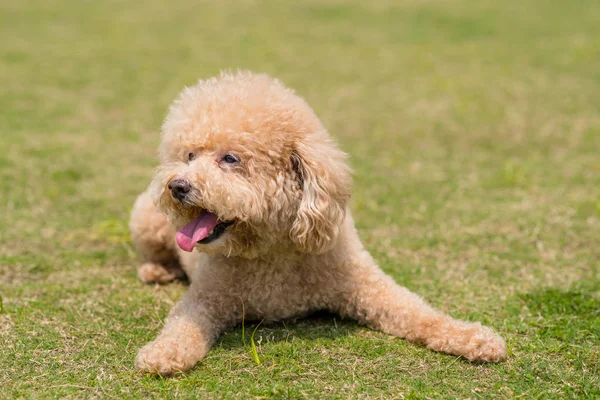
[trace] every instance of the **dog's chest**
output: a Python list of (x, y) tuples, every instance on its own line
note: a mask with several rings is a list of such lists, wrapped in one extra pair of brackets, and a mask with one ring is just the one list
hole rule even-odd
[(302, 316), (310, 312), (323, 307), (323, 300), (316, 290), (317, 273), (308, 266), (291, 262), (275, 265), (264, 262), (254, 262), (244, 265), (226, 266), (213, 277), (212, 288), (239, 298), (243, 301), (246, 317), (250, 319), (258, 319), (277, 320)]

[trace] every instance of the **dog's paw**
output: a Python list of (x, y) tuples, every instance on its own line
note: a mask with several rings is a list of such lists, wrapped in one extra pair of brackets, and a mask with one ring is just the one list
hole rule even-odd
[(479, 362), (497, 362), (505, 360), (507, 357), (507, 346), (505, 340), (488, 327), (480, 326), (472, 335), (466, 347), (464, 356), (470, 361)]
[(181, 268), (175, 267), (169, 268), (159, 264), (150, 262), (139, 265), (137, 270), (139, 279), (144, 283), (152, 284), (153, 283), (165, 284), (177, 279), (182, 279), (186, 276)]
[(166, 376), (181, 372), (185, 372), (195, 365), (199, 360), (197, 355), (185, 348), (175, 341), (166, 339), (158, 339), (149, 343), (140, 350), (136, 358), (135, 363), (136, 367), (141, 371)]

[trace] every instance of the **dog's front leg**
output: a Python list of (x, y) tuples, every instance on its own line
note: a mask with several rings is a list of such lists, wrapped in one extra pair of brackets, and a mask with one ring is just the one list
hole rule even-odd
[(234, 316), (237, 304), (229, 304), (222, 296), (217, 299), (212, 299), (205, 293), (200, 293), (193, 284), (169, 315), (159, 336), (140, 350), (135, 361), (136, 367), (143, 371), (159, 374), (164, 376), (188, 370), (203, 359), (219, 335), (229, 324), (234, 322)]
[(434, 309), (426, 303), (418, 296), (407, 289), (398, 285), (373, 264), (366, 267), (358, 267), (347, 279), (344, 285), (340, 285), (342, 292), (339, 298), (339, 311), (344, 315), (348, 315), (373, 328), (414, 342), (421, 343), (434, 350), (464, 357), (472, 361), (496, 362), (505, 359), (507, 355), (506, 342), (489, 328), (480, 324), (457, 320)]

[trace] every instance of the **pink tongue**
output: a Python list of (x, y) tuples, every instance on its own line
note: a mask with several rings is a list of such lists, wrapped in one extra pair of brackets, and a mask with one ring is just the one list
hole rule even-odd
[(212, 229), (217, 225), (218, 217), (214, 214), (205, 211), (201, 213), (201, 215), (187, 224), (176, 233), (176, 240), (179, 247), (183, 250), (189, 252), (193, 250), (195, 243), (207, 237)]

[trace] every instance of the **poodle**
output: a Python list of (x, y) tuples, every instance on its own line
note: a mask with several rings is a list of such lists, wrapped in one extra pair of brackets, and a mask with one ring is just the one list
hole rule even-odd
[(170, 313), (159, 336), (139, 351), (134, 364), (141, 370), (162, 375), (186, 371), (202, 360), (221, 333), (244, 319), (273, 321), (301, 317), (323, 309), (353, 319), (374, 329), (424, 345), (434, 350), (464, 357), (471, 361), (496, 362), (507, 358), (506, 342), (491, 329), (480, 324), (457, 320), (436, 310), (381, 271), (360, 241), (348, 205), (351, 192), (351, 170), (347, 163), (347, 155), (339, 149), (308, 104), (280, 82), (265, 75), (241, 71), (227, 72), (183, 90), (171, 107), (163, 126), (159, 151), (160, 165), (149, 188), (139, 196), (133, 208), (130, 223), (131, 237), (143, 260), (137, 272), (143, 282), (163, 283), (187, 276), (191, 286)]

